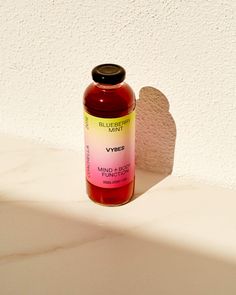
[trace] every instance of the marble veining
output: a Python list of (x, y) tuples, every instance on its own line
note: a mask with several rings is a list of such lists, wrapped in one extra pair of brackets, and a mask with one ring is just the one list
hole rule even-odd
[(200, 184), (186, 179), (163, 175), (138, 169), (136, 173), (136, 189), (135, 198), (125, 206), (110, 208), (97, 205), (91, 202), (86, 195), (84, 177), (83, 153), (79, 151), (58, 150), (20, 139), (0, 135), (0, 294), (16, 295), (61, 294), (69, 295), (78, 294), (88, 295), (125, 294), (175, 294), (190, 295), (209, 294), (210, 289), (214, 295), (236, 295), (236, 237), (235, 233), (236, 223), (235, 209), (236, 205), (236, 191)]
[(68, 250), (86, 245), (86, 244), (95, 242), (101, 239), (103, 239), (107, 238), (106, 236), (98, 239), (88, 240), (82, 242), (80, 241), (72, 241), (65, 244), (55, 245), (53, 245), (47, 248), (39, 249), (34, 249), (33, 248), (31, 252), (24, 252), (14, 253), (6, 255), (0, 256), (0, 265), (12, 262), (15, 262), (21, 259), (32, 258), (37, 256), (50, 254), (54, 253), (58, 251)]

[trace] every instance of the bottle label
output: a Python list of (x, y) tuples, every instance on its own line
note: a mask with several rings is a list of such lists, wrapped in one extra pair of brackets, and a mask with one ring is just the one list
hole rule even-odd
[(135, 113), (134, 111), (128, 115), (116, 118), (104, 118), (96, 117), (84, 112), (85, 136), (85, 152), (86, 176), (88, 181), (94, 185), (105, 188), (114, 188), (126, 185), (134, 179), (135, 167)]

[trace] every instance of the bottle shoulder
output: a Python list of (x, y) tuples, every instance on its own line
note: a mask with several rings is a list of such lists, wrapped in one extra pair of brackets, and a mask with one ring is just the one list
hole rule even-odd
[(121, 116), (126, 115), (133, 111), (135, 107), (135, 96), (133, 91), (131, 87), (127, 83), (123, 83), (120, 87), (116, 88), (112, 88), (106, 89), (98, 87), (95, 83), (91, 83), (86, 89), (84, 93), (83, 103), (86, 111), (93, 115), (97, 116), (106, 117), (117, 117)]

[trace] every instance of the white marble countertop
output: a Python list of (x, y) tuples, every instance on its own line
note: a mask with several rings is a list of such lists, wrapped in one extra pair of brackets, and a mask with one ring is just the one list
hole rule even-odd
[(109, 208), (93, 204), (85, 194), (83, 166), (83, 154), (79, 152), (60, 150), (1, 135), (0, 143), (0, 295), (41, 295), (48, 294), (85, 295), (89, 294), (104, 295), (138, 294), (213, 295), (236, 295), (236, 191), (203, 185), (171, 176), (165, 177), (137, 170), (137, 181), (136, 198), (125, 206)]

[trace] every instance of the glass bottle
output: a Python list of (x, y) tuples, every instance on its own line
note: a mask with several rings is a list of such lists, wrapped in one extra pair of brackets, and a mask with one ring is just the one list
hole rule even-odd
[(99, 204), (110, 206), (115, 206), (127, 203), (132, 197), (134, 192), (135, 176), (135, 96), (130, 86), (124, 82), (126, 72), (123, 67), (115, 64), (103, 64), (95, 67), (92, 71), (92, 77), (94, 82), (89, 85), (85, 91), (84, 96), (84, 111), (85, 155), (86, 177), (87, 192), (90, 199)]

